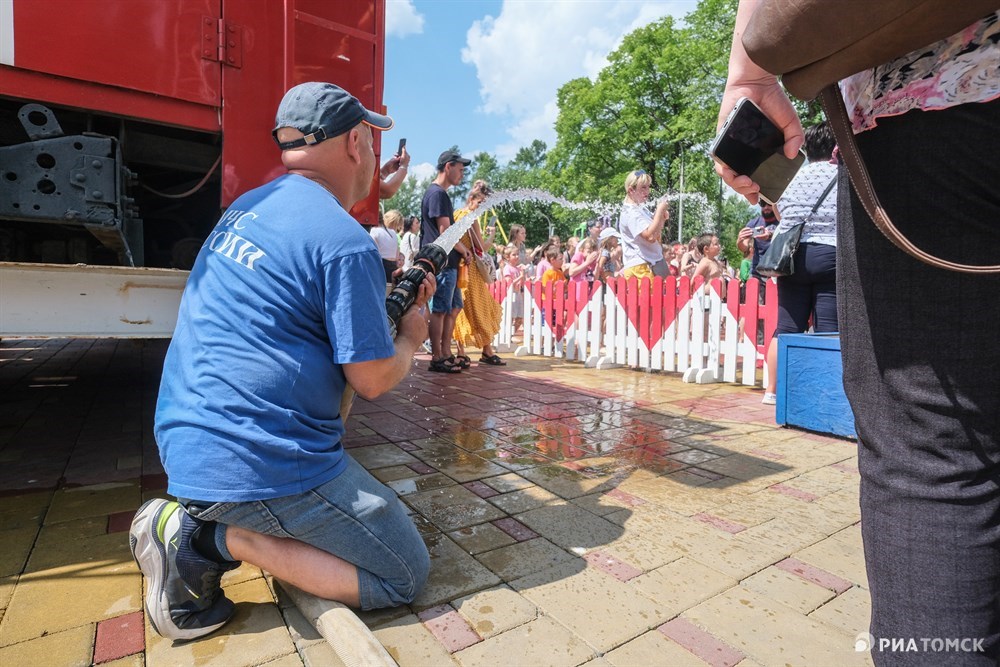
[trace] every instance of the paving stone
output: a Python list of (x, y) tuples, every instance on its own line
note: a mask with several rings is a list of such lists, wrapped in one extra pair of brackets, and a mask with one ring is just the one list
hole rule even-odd
[(575, 571), (564, 566), (536, 574), (511, 582), (514, 589), (536, 605), (544, 615), (551, 616), (600, 652), (605, 652), (663, 623), (670, 617), (662, 607), (641, 593), (637, 588), (591, 568)]
[(672, 667), (707, 667), (707, 663), (690, 652), (658, 631), (652, 630), (605, 654), (604, 658), (608, 663), (617, 667), (634, 667), (638, 665), (668, 665)]
[(92, 655), (95, 630), (95, 624), (87, 623), (76, 627), (12, 645), (0, 647), (0, 665), (7, 665), (13, 667), (49, 667), (56, 665), (71, 667), (86, 667), (92, 664)]
[(0, 576), (13, 575), (22, 572), (27, 561), (39, 530), (38, 526), (26, 526), (20, 528), (0, 531), (0, 543), (3, 547), (0, 551)]
[(535, 605), (508, 587), (502, 586), (482, 591), (453, 601), (452, 605), (469, 623), (479, 636), (486, 639), (531, 621), (537, 617), (537, 609)]
[(864, 656), (854, 651), (854, 638), (812, 619), (745, 587), (740, 586), (728, 590), (685, 612), (682, 616), (761, 664), (824, 665), (848, 666), (865, 664)]
[(98, 663), (103, 663), (120, 658), (142, 652), (145, 647), (143, 617), (142, 610), (102, 621), (97, 625), (93, 662)]
[(54, 491), (46, 491), (42, 492), (26, 493), (4, 497), (0, 503), (0, 526), (4, 533), (8, 530), (40, 526), (51, 501)]
[(431, 560), (430, 575), (424, 588), (411, 605), (416, 609), (431, 607), (471, 593), (497, 585), (501, 581), (496, 575), (443, 534), (425, 536)]
[(415, 471), (407, 465), (399, 465), (373, 469), (370, 471), (373, 476), (381, 482), (386, 484), (393, 481), (415, 477)]
[(82, 518), (107, 515), (112, 513), (138, 509), (140, 502), (140, 485), (136, 482), (111, 482), (72, 488), (62, 489), (55, 492), (48, 512), (45, 517), (45, 523), (50, 524)]
[(450, 654), (424, 626), (415, 615), (411, 614), (374, 629), (373, 633), (400, 667), (444, 667), (457, 664)]
[(739, 651), (683, 618), (676, 618), (657, 629), (660, 632), (706, 662), (713, 667), (735, 667), (745, 656)]
[(538, 486), (532, 486), (524, 489), (490, 497), (489, 501), (508, 514), (518, 514), (550, 503), (561, 502), (560, 498), (554, 494)]
[(803, 614), (807, 614), (835, 596), (834, 592), (784, 570), (771, 566), (743, 580), (741, 585), (783, 604)]
[(473, 555), (516, 543), (515, 539), (491, 523), (486, 523), (460, 529), (447, 534), (463, 549)]
[(120, 533), (106, 533), (107, 517), (98, 516), (45, 525), (39, 532), (32, 554), (25, 568), (25, 572), (34, 572), (83, 563), (102, 563), (112, 561), (119, 561), (133, 565), (133, 571), (138, 572), (133, 562), (127, 536)]
[(517, 519), (539, 534), (558, 545), (582, 556), (588, 550), (601, 547), (622, 535), (622, 528), (579, 507), (570, 503), (561, 503), (544, 506), (518, 515)]
[(521, 577), (544, 570), (559, 563), (573, 563), (578, 570), (586, 567), (583, 561), (556, 546), (544, 538), (536, 538), (477, 555), (477, 560), (508, 582)]
[(483, 479), (482, 482), (501, 493), (506, 493), (523, 489), (533, 486), (532, 482), (515, 473), (508, 473)]
[(549, 667), (572, 667), (586, 661), (594, 655), (593, 651), (584, 641), (550, 618), (545, 616), (485, 640), (453, 655), (461, 665), (469, 667), (481, 667), (485, 665), (545, 665)]
[(13, 576), (0, 577), (0, 619), (2, 621), (3, 613), (7, 608), (8, 605), (17, 581), (17, 575), (11, 575)]
[(455, 481), (443, 474), (438, 473), (416, 477), (412, 477), (413, 473), (411, 470), (411, 477), (404, 479), (399, 479), (386, 482), (386, 486), (392, 489), (400, 496), (407, 496), (422, 492), (426, 492), (455, 485)]
[(859, 526), (854, 526), (837, 533), (824, 540), (793, 554), (798, 559), (868, 589), (867, 575), (865, 570), (863, 549), (861, 545), (860, 530)]
[(82, 622), (96, 622), (142, 609), (141, 577), (130, 555), (127, 561), (122, 560), (107, 562), (84, 562), (23, 574), (19, 580), (0, 625), (0, 646), (59, 632), (78, 625)]
[(449, 477), (460, 483), (472, 481), (503, 474), (505, 468), (475, 454), (465, 452), (460, 449), (456, 449), (454, 454), (446, 456), (439, 456), (425, 457), (424, 461)]
[(299, 653), (301, 657), (300, 663), (306, 667), (346, 667), (345, 664), (329, 643), (325, 641), (312, 644), (302, 649)]
[(158, 636), (146, 622), (146, 663), (148, 667), (156, 667), (179, 664), (230, 667), (245, 665), (257, 665), (295, 652), (295, 647), (269, 589), (263, 579), (256, 579), (228, 588), (225, 593), (236, 605), (236, 614), (223, 628), (203, 638), (189, 642), (173, 642)]
[(104, 663), (101, 663), (101, 667), (144, 667), (145, 663), (145, 653), (138, 653)]
[(640, 534), (626, 531), (622, 536), (600, 547), (601, 552), (618, 558), (645, 572), (649, 572), (666, 564), (678, 558), (667, 550), (641, 536)]
[(735, 585), (736, 580), (726, 576), (702, 564), (687, 558), (681, 558), (636, 578), (630, 583), (647, 596), (658, 603), (670, 617), (675, 616), (685, 610)]
[[(262, 667), (302, 667), (306, 664), (304, 659), (297, 652), (293, 652), (262, 664)], [(331, 664), (332, 663), (324, 663), (324, 667)], [(332, 665), (338, 665), (335, 661)]]
[(854, 636), (868, 629), (871, 615), (871, 602), (870, 593), (864, 589), (856, 587), (844, 592), (811, 613), (810, 617), (837, 628), (850, 636)]
[(545, 465), (521, 471), (521, 476), (548, 490), (562, 498), (567, 500), (591, 493), (607, 491), (614, 487), (609, 476), (602, 478), (589, 478), (579, 472), (557, 465)]
[(355, 614), (367, 627), (372, 628), (380, 627), (409, 614), (411, 611), (408, 606), (399, 606), (397, 607), (392, 607), (365, 611), (355, 610)]
[(539, 535), (516, 519), (507, 517), (509, 518), (500, 519), (492, 522), (492, 524), (510, 536), (517, 541), (521, 542), (538, 537)]
[(404, 497), (406, 503), (418, 511), (443, 531), (450, 531), (504, 517), (503, 512), (463, 487), (457, 485), (444, 488), (411, 494)]
[(431, 608), (418, 613), (418, 617), (425, 626), (451, 654), (481, 641), (481, 637), (474, 631), (467, 621), (450, 605), (446, 604)]
[(415, 457), (401, 449), (394, 444), (388, 443), (355, 448), (351, 449), (350, 456), (368, 470), (405, 465), (419, 461)]

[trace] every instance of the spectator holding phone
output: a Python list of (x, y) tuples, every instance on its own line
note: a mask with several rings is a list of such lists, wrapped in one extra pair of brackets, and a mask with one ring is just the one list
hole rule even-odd
[[(896, 248), (878, 232), (842, 173), (837, 228), (837, 279), (844, 386), (853, 410), (858, 437), (861, 529), (872, 602), (871, 635), (915, 643), (916, 652), (871, 652), (875, 665), (996, 665), (1000, 655), (1000, 379), (1000, 347), (995, 343), (1000, 321), (1000, 276), (949, 272), (924, 264)], [(859, 148), (880, 201), (900, 231), (918, 247), (933, 248), (940, 258), (974, 264), (993, 264), (1000, 252), (998, 184), (1000, 179), (1000, 12), (993, 12), (952, 35), (840, 82)], [(791, 157), (802, 143), (802, 126), (776, 78), (749, 60), (739, 38), (757, 3), (740, 0), (722, 112), (723, 119), (738, 97), (750, 97), (783, 130), (785, 155)], [(976, 637), (981, 651), (942, 655), (931, 651), (922, 637)], [(717, 171), (727, 183), (754, 203), (758, 184), (719, 165)]]
[(760, 215), (747, 222), (740, 231), (737, 240), (737, 247), (744, 256), (748, 251), (752, 250), (750, 271), (751, 275), (762, 281), (766, 279), (757, 273), (757, 266), (764, 253), (770, 245), (770, 242), (778, 223), (773, 206), (766, 202), (760, 201)]
[(623, 250), (624, 277), (651, 278), (655, 276), (666, 278), (669, 274), (667, 264), (663, 257), (661, 241), (664, 225), (669, 219), (668, 205), (665, 198), (658, 201), (654, 213), (650, 214), (643, 205), (649, 197), (652, 180), (647, 172), (640, 169), (629, 173), (625, 180), (626, 193), (620, 215), (619, 228)]
[(391, 199), (399, 189), (405, 179), (408, 172), (408, 166), (411, 158), (405, 147), (405, 138), (400, 143), (398, 152), (380, 167), (379, 199)]

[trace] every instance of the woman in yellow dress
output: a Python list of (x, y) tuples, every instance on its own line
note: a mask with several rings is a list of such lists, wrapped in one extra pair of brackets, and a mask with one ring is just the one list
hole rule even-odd
[[(501, 308), (490, 293), (488, 285), (474, 267), (468, 267), (468, 285), (462, 291), (464, 305), (457, 318), (453, 334), (458, 348), (457, 362), (466, 368), (472, 361), (465, 353), (465, 345), (474, 345), (482, 349), (480, 363), (499, 366), (507, 365), (496, 353), (492, 343), (500, 328), (502, 313)], [(477, 220), (461, 239), (462, 243), (473, 250), (477, 255), (492, 247), (495, 230), (492, 225), (487, 226), (487, 233), (485, 241), (481, 227), (481, 220)], [(492, 192), (484, 180), (476, 180), (467, 198), (467, 206), (455, 212), (456, 222), (477, 209)]]

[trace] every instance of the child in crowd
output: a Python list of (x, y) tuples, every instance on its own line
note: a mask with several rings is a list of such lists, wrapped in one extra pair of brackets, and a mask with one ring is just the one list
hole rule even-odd
[(594, 282), (596, 266), (600, 256), (594, 240), (588, 236), (578, 243), (575, 253), (566, 272), (567, 276), (571, 282), (576, 283), (585, 281), (590, 283)]
[[(600, 246), (600, 254), (595, 271), (595, 278), (603, 282), (609, 278), (616, 277), (621, 270), (619, 241), (620, 235), (618, 231), (609, 226), (601, 231), (599, 236)], [(617, 250), (619, 254), (619, 259), (614, 258)]]
[[(513, 291), (511, 305), (514, 313), (523, 313), (523, 288), (526, 270), (519, 264), (519, 248), (512, 244), (507, 246), (504, 251), (504, 264), (501, 274), (503, 280), (509, 284), (509, 289)], [(514, 317), (512, 323), (513, 329), (512, 334), (517, 332), (522, 325), (523, 317)]]
[[(542, 289), (542, 318), (548, 320), (549, 316), (545, 307), (546, 297), (546, 287), (549, 283), (563, 281), (565, 280), (565, 275), (562, 269), (564, 261), (562, 252), (558, 246), (550, 246), (545, 253), (545, 258), (550, 266), (542, 275), (541, 281)], [(564, 288), (564, 285), (555, 285), (553, 290), (557, 290), (561, 287)]]

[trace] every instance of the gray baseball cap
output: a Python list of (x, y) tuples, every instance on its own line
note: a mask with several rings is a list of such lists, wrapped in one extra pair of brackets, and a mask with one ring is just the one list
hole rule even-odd
[[(361, 121), (374, 128), (382, 131), (392, 129), (394, 123), (390, 117), (372, 112), (364, 107), (359, 100), (340, 87), (330, 83), (318, 82), (308, 82), (295, 86), (287, 91), (279, 105), (272, 135), (282, 150), (308, 145), (312, 145), (347, 132)], [(278, 141), (277, 132), (282, 127), (295, 128), (306, 135), (302, 138), (287, 142)]]

